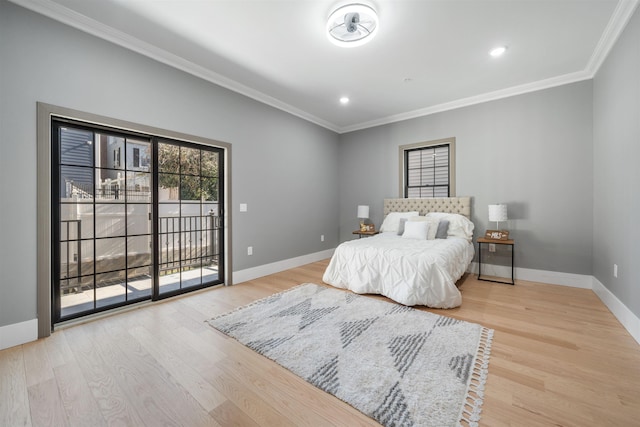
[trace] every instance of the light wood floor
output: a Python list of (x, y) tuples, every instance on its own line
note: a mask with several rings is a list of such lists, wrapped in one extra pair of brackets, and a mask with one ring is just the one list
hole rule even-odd
[[(304, 282), (320, 283), (327, 260), (230, 287), (218, 288), (60, 330), (47, 339), (0, 351), (0, 426), (144, 426), (370, 426), (378, 424), (336, 399), (208, 326), (204, 321), (215, 315)], [(482, 324), (495, 330), (481, 422), (485, 426), (640, 426), (640, 347), (590, 290), (523, 282), (513, 286), (478, 281), (469, 275), (459, 283), (464, 299), (460, 309), (430, 311)]]

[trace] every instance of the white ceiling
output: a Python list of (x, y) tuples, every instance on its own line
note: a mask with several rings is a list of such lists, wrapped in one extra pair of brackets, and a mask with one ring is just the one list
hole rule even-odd
[[(349, 1), (317, 0), (11, 0), (18, 4), (273, 106), (340, 133), (410, 118), (561, 84), (592, 78), (638, 4), (638, 0), (382, 0), (369, 2), (379, 13), (379, 32), (371, 42), (361, 47), (346, 49), (330, 44), (325, 35), (326, 18), (338, 6)], [(508, 45), (507, 53), (499, 59), (488, 56), (488, 50), (497, 45)], [(345, 106), (338, 101), (341, 96), (348, 96), (352, 101)]]

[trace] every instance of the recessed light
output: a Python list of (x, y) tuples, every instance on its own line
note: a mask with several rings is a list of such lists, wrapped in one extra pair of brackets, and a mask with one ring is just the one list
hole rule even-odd
[(348, 104), (350, 100), (349, 99), (348, 97), (344, 96), (345, 97), (341, 97), (339, 101), (340, 101), (340, 103), (344, 105)]
[(498, 46), (489, 51), (489, 54), (493, 57), (499, 57), (503, 55), (506, 51), (507, 50), (507, 46)]

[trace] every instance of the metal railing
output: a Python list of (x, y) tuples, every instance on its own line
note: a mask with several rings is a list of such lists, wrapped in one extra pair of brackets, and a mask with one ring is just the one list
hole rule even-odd
[(180, 268), (194, 268), (218, 263), (220, 243), (218, 237), (221, 226), (220, 217), (211, 213), (203, 216), (159, 217), (159, 244), (160, 254), (159, 265), (161, 275), (180, 271)]
[[(66, 263), (60, 262), (61, 269), (60, 273), (61, 279), (61, 292), (64, 293), (72, 290), (79, 291), (81, 286), (82, 266), (81, 224), (81, 220), (76, 219), (74, 220), (64, 220), (60, 221), (61, 225), (61, 236), (60, 241), (64, 248), (64, 254), (60, 253), (60, 257), (65, 256)], [(74, 245), (75, 250), (71, 250)]]
[[(160, 275), (166, 275), (190, 269), (215, 265), (219, 264), (221, 217), (211, 214), (176, 217), (160, 217), (158, 241), (159, 248), (159, 267)], [(89, 276), (83, 278), (83, 270), (89, 272), (94, 270), (90, 264), (97, 260), (83, 260), (82, 256), (81, 219), (75, 219), (71, 220), (61, 220), (60, 252), (60, 289), (62, 293), (75, 292), (81, 292), (83, 287), (88, 289), (92, 287), (92, 281)], [(119, 264), (116, 259), (111, 259), (115, 265)], [(114, 276), (119, 276), (117, 271), (113, 271)], [(126, 276), (123, 269), (123, 281)], [(126, 257), (126, 253), (119, 256)]]

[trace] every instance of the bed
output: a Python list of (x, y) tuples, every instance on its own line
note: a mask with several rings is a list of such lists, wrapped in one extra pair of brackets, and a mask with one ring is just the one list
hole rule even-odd
[(381, 233), (375, 236), (344, 242), (337, 247), (323, 276), (324, 282), (335, 287), (347, 289), (359, 294), (380, 294), (407, 306), (422, 305), (437, 308), (452, 308), (461, 305), (462, 297), (455, 283), (466, 271), (474, 256), (474, 249), (472, 241), (473, 224), (470, 220), (470, 197), (415, 199), (384, 199), (385, 219), (380, 229)]

